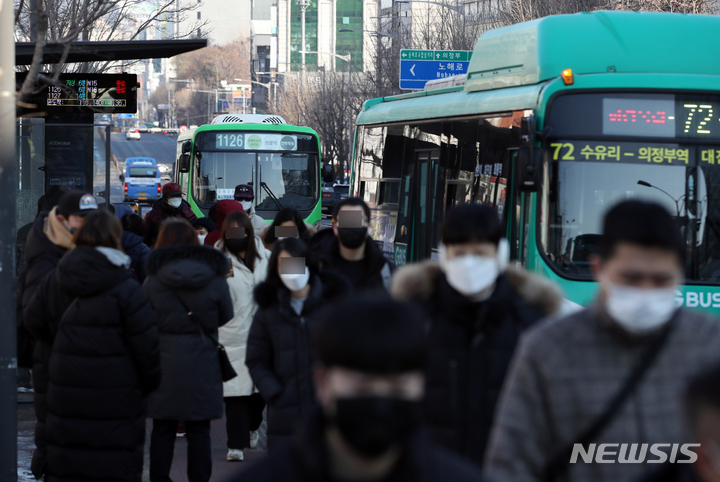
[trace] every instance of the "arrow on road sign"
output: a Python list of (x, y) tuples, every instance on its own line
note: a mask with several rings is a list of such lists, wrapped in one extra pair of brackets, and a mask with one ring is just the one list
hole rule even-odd
[(410, 70), (410, 73), (414, 76), (415, 76), (414, 69), (416, 65), (414, 63)]

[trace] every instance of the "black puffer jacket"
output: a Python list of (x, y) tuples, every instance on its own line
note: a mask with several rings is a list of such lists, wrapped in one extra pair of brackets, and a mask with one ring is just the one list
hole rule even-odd
[(259, 307), (255, 315), (249, 334), (246, 361), (253, 381), (268, 405), (268, 445), (271, 450), (292, 435), (296, 424), (307, 415), (316, 404), (311, 372), (312, 359), (311, 338), (318, 310), (348, 293), (350, 289), (345, 280), (327, 273), (314, 277), (311, 281), (311, 289), (299, 317), (290, 305), (290, 292), (284, 288), (277, 289), (268, 282), (258, 285), (255, 290), (255, 299)]
[(140, 481), (142, 476), (145, 423), (145, 397), (158, 386), (160, 379), (158, 339), (154, 316), (146, 295), (122, 263), (128, 257), (116, 249), (107, 255), (94, 248), (78, 247), (67, 254), (58, 265), (56, 275), (46, 278), (32, 301), (32, 319), (36, 322), (44, 321), (51, 331), (57, 330), (49, 366), (47, 433), (47, 481)]
[[(196, 246), (172, 246), (159, 248), (151, 254), (148, 263), (148, 277), (144, 284), (157, 318), (157, 323), (160, 334), (162, 381), (158, 390), (149, 399), (148, 416), (155, 419), (187, 421), (199, 421), (221, 418), (223, 414), (223, 385), (217, 349), (218, 328), (233, 318), (234, 312), (226, 277), (228, 266), (226, 259), (221, 252), (210, 247)], [(195, 319), (204, 325), (202, 335), (198, 324)], [(188, 310), (193, 312), (194, 320), (188, 316)]]
[(434, 441), (481, 464), (500, 391), (521, 332), (536, 321), (558, 311), (562, 301), (561, 293), (552, 283), (519, 269), (512, 268), (498, 278), (496, 289), (487, 301), (476, 303), (450, 287), (438, 264), (429, 261), (400, 268), (393, 279), (391, 293), (395, 298), (417, 302), (425, 309), (431, 321), (429, 336), (430, 351), (426, 379), (425, 410), (427, 424)]
[(124, 231), (121, 240), (121, 244), (124, 251), (131, 259), (131, 267), (142, 284), (146, 277), (146, 265), (151, 251), (149, 247), (143, 242), (143, 238), (134, 233), (128, 231)]
[(175, 217), (183, 218), (191, 222), (197, 218), (188, 202), (183, 199), (179, 208), (174, 209), (166, 204), (162, 198), (152, 204), (152, 210), (147, 213), (144, 219), (144, 234), (143, 239), (145, 244), (150, 247), (153, 247), (157, 239), (163, 221), (168, 218)]
[(389, 289), (391, 277), (396, 268), (392, 262), (386, 259), (375, 241), (369, 237), (366, 243), (364, 260), (368, 265), (367, 278), (358, 280), (349, 278), (338, 265), (342, 262), (339, 242), (332, 229), (328, 228), (318, 232), (312, 237), (309, 247), (321, 261), (322, 270), (346, 278), (355, 290)]
[[(54, 271), (62, 256), (66, 253), (66, 249), (51, 242), (42, 230), (49, 212), (45, 212), (37, 217), (28, 236), (25, 248), (26, 269), (21, 273), (18, 284), (18, 336), (30, 335), (34, 341), (32, 352), (32, 368), (34, 395), (34, 406), (36, 415), (35, 438), (36, 449), (33, 454), (31, 469), (35, 478), (40, 478), (44, 471), (46, 451), (46, 434), (48, 367), (53, 341), (55, 334), (45, 322), (44, 313), (42, 320), (34, 319), (27, 310), (43, 279)], [(19, 358), (26, 358), (27, 354), (19, 354)], [(26, 335), (20, 332), (26, 330)]]
[[(290, 445), (286, 445), (241, 473), (240, 477), (229, 477), (226, 482), (244, 481), (261, 482), (333, 482), (328, 461), (323, 417), (318, 408), (305, 420), (301, 429)], [(426, 435), (421, 431), (412, 437), (390, 474), (382, 478), (382, 482), (483, 482), (480, 469), (460, 457), (429, 442)]]

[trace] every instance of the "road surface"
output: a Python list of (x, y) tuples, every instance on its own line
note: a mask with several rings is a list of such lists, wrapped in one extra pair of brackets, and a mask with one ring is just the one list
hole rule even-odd
[[(169, 136), (162, 134), (143, 134), (140, 140), (127, 141), (124, 133), (111, 133), (111, 150), (117, 165), (112, 161), (110, 174), (111, 188), (110, 202), (122, 202), (122, 184), (119, 177), (121, 170), (123, 170), (126, 159), (130, 157), (149, 157), (155, 159), (158, 164), (167, 164), (171, 166), (174, 162), (176, 146), (176, 137)], [(96, 193), (105, 190), (105, 163), (104, 130), (97, 129), (96, 134), (95, 150), (94, 155), (97, 169), (94, 183)], [(168, 182), (168, 178), (163, 178), (163, 184)]]

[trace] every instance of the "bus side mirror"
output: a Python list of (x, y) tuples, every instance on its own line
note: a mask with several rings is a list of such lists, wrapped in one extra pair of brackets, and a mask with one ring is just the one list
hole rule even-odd
[(534, 146), (535, 147), (521, 147), (518, 151), (516, 158), (516, 162), (518, 179), (518, 184), (520, 191), (529, 192), (539, 192), (542, 183), (543, 153), (542, 148)]
[(182, 173), (188, 173), (190, 170), (190, 154), (188, 153), (185, 153), (181, 154), (178, 160), (179, 167), (179, 171)]
[(186, 154), (191, 152), (191, 149), (192, 145), (190, 141), (184, 141), (182, 145), (182, 149), (181, 150), (182, 154)]

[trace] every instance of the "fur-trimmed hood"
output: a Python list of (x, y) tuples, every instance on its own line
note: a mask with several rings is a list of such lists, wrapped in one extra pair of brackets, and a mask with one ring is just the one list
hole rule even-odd
[[(390, 291), (391, 295), (396, 299), (406, 301), (428, 301), (435, 293), (438, 287), (438, 278), (444, 274), (438, 262), (432, 261), (424, 261), (424, 262), (406, 265), (398, 269), (393, 276)], [(509, 267), (504, 274), (512, 287), (527, 304), (536, 307), (547, 316), (558, 313), (561, 309), (563, 302), (563, 294), (555, 284), (543, 278), (516, 267)]]
[(211, 247), (201, 246), (169, 246), (156, 249), (149, 256), (147, 268), (148, 275), (157, 277), (164, 283), (174, 288), (199, 289), (211, 281), (214, 277), (226, 275), (229, 269), (227, 260), (221, 252)]
[[(344, 296), (350, 292), (351, 288), (347, 280), (331, 273), (324, 272), (317, 275), (321, 283), (312, 285), (309, 298), (318, 298), (334, 300)], [(256, 286), (254, 292), (254, 299), (260, 309), (265, 309), (270, 308), (281, 303), (283, 299), (283, 290), (287, 296), (288, 292), (284, 288), (278, 289), (271, 283), (266, 281)]]

